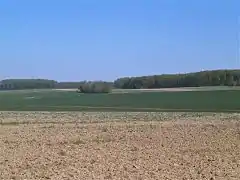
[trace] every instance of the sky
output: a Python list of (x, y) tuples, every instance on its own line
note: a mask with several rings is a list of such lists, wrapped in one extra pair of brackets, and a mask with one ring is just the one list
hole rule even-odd
[(215, 69), (240, 69), (239, 49), (240, 31), (240, 0), (234, 0), (108, 0), (11, 0), (0, 0), (0, 79), (13, 78), (43, 78), (61, 81), (102, 80), (111, 81), (120, 77), (175, 73), (181, 73)]

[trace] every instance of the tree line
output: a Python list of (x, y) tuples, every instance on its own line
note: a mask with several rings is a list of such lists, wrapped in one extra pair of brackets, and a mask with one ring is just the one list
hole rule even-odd
[(130, 77), (120, 78), (115, 81), (114, 80), (114, 85), (116, 88), (129, 89), (152, 88), (162, 88), (185, 87), (189, 87), (212, 86), (240, 86), (240, 70), (213, 70), (211, 71), (204, 71), (191, 73), (179, 74), (167, 74), (147, 76), (135, 77)]
[(54, 88), (57, 83), (57, 82), (53, 80), (41, 79), (5, 79), (7, 80), (2, 80), (0, 83), (0, 89), (14, 90), (29, 89), (45, 89)]
[(87, 92), (91, 93), (102, 92), (110, 92), (112, 88), (129, 89), (154, 88), (161, 88), (184, 87), (189, 87), (212, 86), (240, 86), (240, 70), (213, 70), (211, 71), (204, 71), (191, 73), (179, 74), (167, 74), (146, 76), (136, 77), (126, 77), (117, 79), (113, 82), (97, 81), (91, 81), (69, 82), (58, 82), (53, 80), (41, 79), (7, 79), (0, 82), (0, 90), (7, 89), (77, 89), (81, 92)]
[(7, 80), (0, 81), (0, 90), (12, 90), (31, 89), (78, 89), (78, 92), (87, 93), (95, 93), (99, 92), (105, 93), (110, 92), (113, 86), (113, 82), (95, 81), (91, 81), (71, 82), (58, 82), (53, 80), (39, 79), (5, 79)]

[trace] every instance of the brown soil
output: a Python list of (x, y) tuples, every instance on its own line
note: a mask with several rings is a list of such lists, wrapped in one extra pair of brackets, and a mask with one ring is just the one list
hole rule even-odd
[(1, 125), (0, 126), (0, 179), (72, 179), (140, 179), (145, 179), (149, 180), (154, 179), (167, 179), (171, 180), (176, 179), (182, 180), (193, 179), (214, 179), (219, 180), (224, 179), (240, 179), (240, 115), (236, 114), (232, 115), (216, 114), (164, 113), (104, 113), (100, 114), (94, 113), (22, 113), (6, 112), (0, 114)]

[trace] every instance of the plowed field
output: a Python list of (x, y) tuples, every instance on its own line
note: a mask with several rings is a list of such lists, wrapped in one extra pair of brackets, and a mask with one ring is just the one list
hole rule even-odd
[(108, 113), (77, 113), (67, 112), (63, 113), (33, 112), (1, 112), (0, 117), (0, 179), (72, 179), (140, 179), (145, 179), (149, 180), (154, 179), (178, 179), (182, 180), (187, 179), (211, 179), (222, 180), (229, 179), (236, 180), (240, 179), (240, 114), (184, 113), (122, 113), (118, 112)]

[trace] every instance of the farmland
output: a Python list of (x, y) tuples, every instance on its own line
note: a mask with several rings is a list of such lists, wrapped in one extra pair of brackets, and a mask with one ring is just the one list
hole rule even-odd
[(205, 111), (216, 112), (236, 112), (240, 111), (240, 91), (232, 88), (215, 90), (217, 89), (191, 89), (187, 88), (183, 89), (176, 88), (171, 90), (167, 89), (159, 90), (115, 90), (110, 94), (81, 94), (68, 90), (30, 90), (8, 91), (0, 91), (0, 110), (3, 111), (196, 111), (201, 112)]
[(240, 179), (240, 161), (239, 156), (240, 140), (240, 115), (236, 113), (199, 113), (147, 112), (0, 112), (0, 117), (1, 121), (0, 128), (0, 179), (77, 179), (164, 179), (216, 179), (220, 180), (227, 179)]
[[(82, 179), (167, 179), (240, 179), (240, 158), (239, 160), (240, 138), (240, 110), (240, 92), (236, 89), (205, 89), (177, 88), (178, 89), (142, 90), (115, 90), (109, 94), (87, 94), (77, 93), (73, 90), (60, 89), (48, 90), (34, 90), (0, 91), (0, 179)], [(191, 112), (176, 112), (178, 111), (193, 111)], [(201, 111), (214, 111), (212, 112), (199, 112)]]

